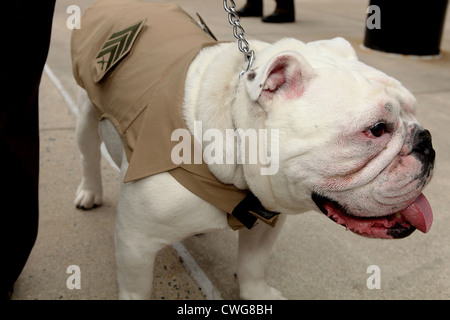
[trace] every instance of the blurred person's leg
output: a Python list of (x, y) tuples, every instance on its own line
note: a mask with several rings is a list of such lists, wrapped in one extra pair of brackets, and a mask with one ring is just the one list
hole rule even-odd
[(1, 277), (2, 299), (7, 298), (10, 293), (26, 262), (35, 242), (38, 230), (39, 207), (38, 200), (39, 154), (38, 98), (40, 81), (49, 48), (52, 22), (55, 0), (38, 1), (34, 0), (16, 0), (5, 2), (2, 6), (3, 17), (1, 22), (2, 38), (2, 53), (0, 77), (1, 102), (0, 107), (0, 163), (1, 173), (0, 204), (2, 235), (1, 246), (3, 271)]

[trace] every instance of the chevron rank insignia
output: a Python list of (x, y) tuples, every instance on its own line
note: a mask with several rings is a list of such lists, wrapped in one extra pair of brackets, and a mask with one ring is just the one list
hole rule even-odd
[(144, 19), (135, 24), (120, 31), (113, 33), (103, 45), (92, 63), (91, 68), (94, 81), (98, 82), (115, 66), (129, 53), (137, 37), (142, 30), (147, 20), (148, 19)]

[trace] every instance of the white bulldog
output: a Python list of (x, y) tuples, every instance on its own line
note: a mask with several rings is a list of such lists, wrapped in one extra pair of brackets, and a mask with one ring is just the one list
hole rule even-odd
[[(257, 57), (252, 68), (241, 77), (242, 57), (232, 42), (204, 48), (191, 64), (186, 77), (183, 110), (187, 126), (194, 136), (195, 122), (201, 122), (204, 131), (209, 129), (220, 130), (226, 137), (226, 129), (275, 129), (279, 135), (278, 155), (271, 160), (277, 162), (277, 174), (260, 174), (267, 163), (209, 164), (209, 170), (222, 182), (249, 190), (259, 199), (265, 208), (281, 213), (275, 228), (260, 222), (252, 228), (239, 230), (238, 277), (241, 297), (245, 299), (278, 299), (283, 297), (279, 291), (267, 285), (264, 279), (264, 266), (287, 215), (319, 209), (337, 223), (360, 235), (379, 238), (402, 238), (417, 229), (427, 233), (432, 223), (431, 209), (422, 192), (432, 176), (435, 154), (432, 146), (430, 133), (422, 127), (415, 115), (415, 98), (396, 80), (379, 71), (360, 62), (350, 44), (342, 38), (328, 40), (306, 43), (293, 39), (284, 39), (274, 44), (255, 41), (249, 42)], [(116, 249), (120, 299), (145, 299), (151, 296), (152, 272), (155, 255), (163, 247), (195, 234), (229, 228), (225, 213), (188, 191), (168, 173), (161, 173), (134, 182), (122, 183), (116, 218)], [(83, 178), (77, 192), (75, 205), (88, 209), (102, 204), (102, 189), (99, 162), (100, 156), (97, 114), (84, 91), (80, 97), (80, 110), (77, 122), (76, 133), (82, 156)], [(100, 135), (124, 178), (128, 164), (121, 138), (110, 121), (104, 119), (100, 124)], [(241, 151), (240, 146), (224, 145), (224, 154)]]

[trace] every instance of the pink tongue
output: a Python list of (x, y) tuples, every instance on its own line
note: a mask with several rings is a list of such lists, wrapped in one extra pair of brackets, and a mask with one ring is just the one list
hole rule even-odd
[(427, 233), (430, 229), (432, 224), (433, 218), (432, 210), (428, 201), (422, 193), (415, 201), (415, 202), (405, 209), (400, 212), (400, 213), (404, 219), (423, 233)]

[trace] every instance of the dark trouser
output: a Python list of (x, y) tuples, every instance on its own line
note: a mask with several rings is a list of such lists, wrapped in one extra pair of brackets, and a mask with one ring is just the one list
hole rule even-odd
[(38, 197), (39, 160), (38, 94), (42, 71), (47, 57), (50, 39), (55, 0), (16, 0), (5, 2), (2, 6), (3, 17), (1, 21), (2, 39), (2, 65), (0, 69), (0, 97), (2, 101), (0, 105), (0, 164), (1, 176), (0, 201), (1, 245), (2, 264), (1, 285), (3, 299), (11, 291), (26, 262), (37, 237), (39, 212)]

